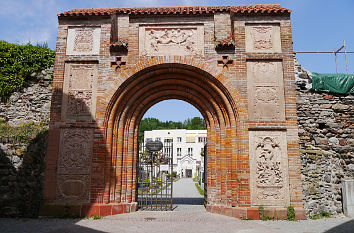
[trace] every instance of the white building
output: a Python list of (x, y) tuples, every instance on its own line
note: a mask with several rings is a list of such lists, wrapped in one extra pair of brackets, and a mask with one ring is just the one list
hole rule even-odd
[(144, 131), (144, 142), (158, 140), (164, 142), (173, 142), (173, 171), (176, 171), (180, 177), (193, 177), (200, 176), (204, 169), (204, 157), (200, 154), (204, 153), (204, 147), (207, 141), (207, 130), (194, 130), (178, 129), (174, 130), (160, 130)]

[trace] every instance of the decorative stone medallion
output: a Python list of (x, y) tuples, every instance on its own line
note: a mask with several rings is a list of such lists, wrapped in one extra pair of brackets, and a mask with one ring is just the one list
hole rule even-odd
[(275, 206), (283, 207), (289, 205), (289, 194), (288, 171), (287, 144), (286, 143), (286, 131), (249, 131), (250, 139), (250, 167), (251, 201), (252, 205)]
[(275, 24), (246, 24), (246, 52), (256, 52), (277, 53), (281, 53), (280, 25)]
[(67, 47), (66, 54), (69, 55), (97, 55), (99, 54), (100, 44), (100, 35), (101, 31), (100, 27), (69, 27), (68, 30), (67, 43)]
[(249, 104), (248, 108), (249, 118), (252, 121), (285, 121), (285, 113), (284, 90), (282, 70), (282, 63), (277, 61), (247, 61), (247, 71), (248, 81), (247, 85), (248, 89), (248, 100)]
[(73, 202), (87, 202), (89, 201), (90, 191), (90, 176), (88, 175), (60, 175), (57, 180), (58, 183), (57, 188), (57, 200), (63, 200)]
[(165, 26), (141, 26), (139, 29), (139, 55), (144, 56), (150, 56), (173, 55), (204, 55), (204, 27), (199, 25), (197, 26), (176, 25), (176, 26), (167, 25)]

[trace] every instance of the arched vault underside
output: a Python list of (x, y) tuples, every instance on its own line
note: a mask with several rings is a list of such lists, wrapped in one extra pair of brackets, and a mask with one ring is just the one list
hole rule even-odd
[(204, 118), (207, 126), (208, 134), (208, 157), (207, 172), (208, 182), (207, 201), (208, 205), (215, 205), (238, 206), (239, 187), (237, 166), (239, 149), (237, 137), (241, 136), (239, 131), (241, 122), (238, 116), (237, 102), (220, 81), (207, 72), (188, 65), (176, 64), (162, 64), (146, 68), (126, 80), (116, 91), (108, 105), (104, 122), (106, 131), (107, 147), (107, 154), (105, 172), (105, 203), (125, 203), (136, 202), (137, 198), (136, 185), (138, 146), (138, 133), (140, 121), (147, 110), (156, 103), (169, 99), (176, 99), (186, 101), (198, 109)]

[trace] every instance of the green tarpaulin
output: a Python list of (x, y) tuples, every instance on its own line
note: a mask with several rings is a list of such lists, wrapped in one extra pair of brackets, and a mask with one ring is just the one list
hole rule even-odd
[(317, 91), (323, 91), (336, 93), (347, 94), (349, 93), (354, 94), (354, 74), (326, 74), (312, 73), (312, 88)]

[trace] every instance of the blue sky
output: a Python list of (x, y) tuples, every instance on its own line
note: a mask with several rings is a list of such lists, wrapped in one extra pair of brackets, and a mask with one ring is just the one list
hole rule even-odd
[[(0, 40), (5, 40), (11, 42), (25, 43), (29, 41), (33, 43), (40, 42), (47, 42), (50, 48), (55, 49), (55, 45), (57, 24), (57, 14), (75, 8), (129, 7), (134, 6), (165, 6), (188, 5), (227, 5), (275, 3), (292, 10), (292, 27), (294, 47), (294, 51), (332, 51), (340, 47), (345, 39), (349, 51), (354, 51), (354, 0), (241, 0), (237, 1), (227, 0), (220, 1), (216, 0), (208, 0), (206, 1), (196, 0), (118, 0), (18, 0), (0, 0), (1, 5), (0, 18)], [(200, 113), (195, 109), (191, 107), (187, 107), (187, 103), (181, 105), (181, 101), (172, 100), (161, 102), (150, 109), (145, 116), (153, 117), (157, 117), (163, 120), (180, 120), (182, 121), (188, 117), (200, 116)], [(335, 73), (335, 68), (334, 56), (331, 54), (326, 55), (320, 54), (307, 54), (303, 55), (297, 54), (299, 61), (307, 70), (323, 73)], [(349, 72), (354, 74), (354, 54), (348, 55), (349, 67)], [(345, 72), (345, 66), (344, 55), (339, 55), (339, 72)]]

